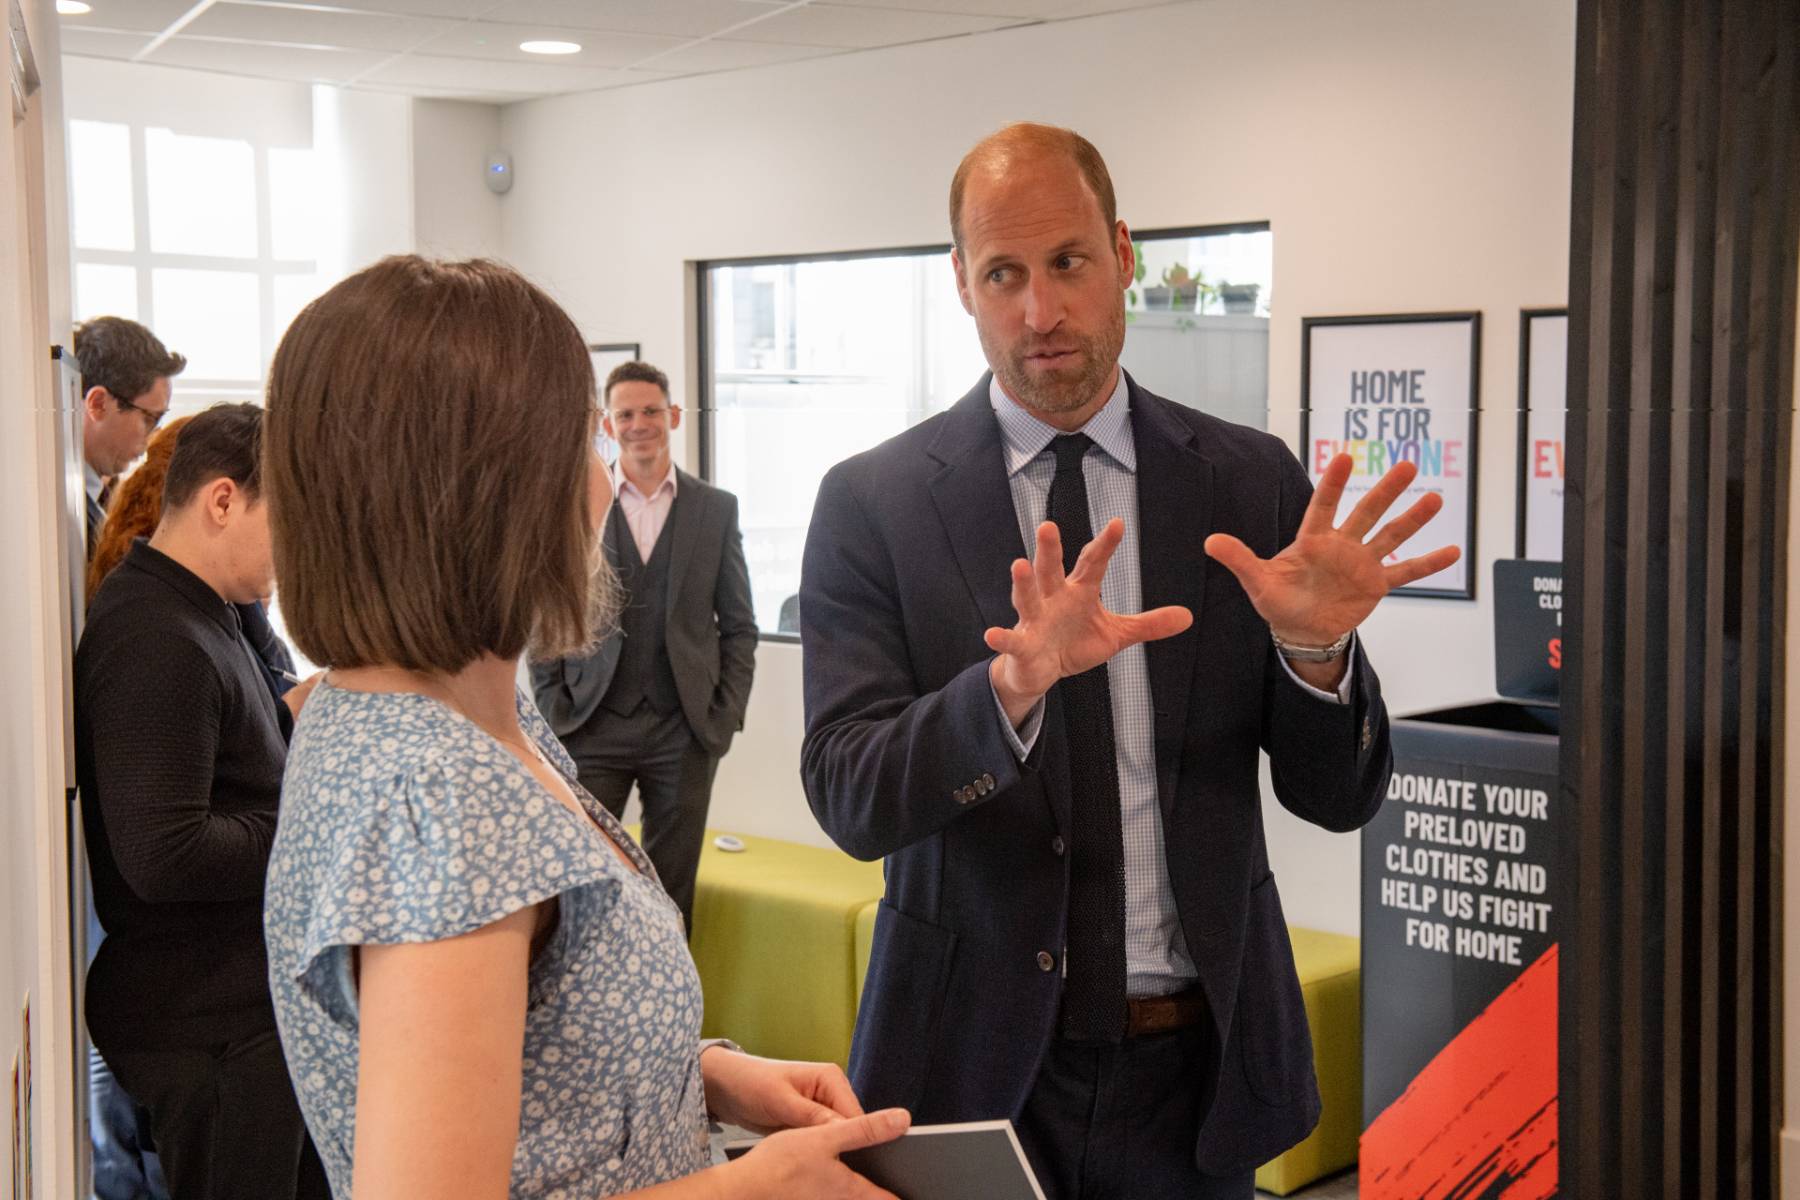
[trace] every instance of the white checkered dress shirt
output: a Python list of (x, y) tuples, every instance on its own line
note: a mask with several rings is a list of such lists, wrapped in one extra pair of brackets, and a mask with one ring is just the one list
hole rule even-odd
[[(1125, 882), (1127, 994), (1151, 997), (1181, 990), (1198, 976), (1183, 938), (1168, 873), (1156, 784), (1152, 701), (1144, 646), (1138, 643), (1120, 652), (1107, 663), (1120, 794)], [(1136, 458), (1124, 370), (1107, 404), (1081, 429), (1096, 445), (1082, 460), (1091, 527), (1095, 535), (1112, 519), (1121, 518), (1125, 533), (1102, 582), (1101, 601), (1109, 611), (1132, 614), (1142, 611)], [(1060, 432), (1012, 401), (996, 380), (990, 380), (990, 400), (1000, 426), (1011, 493), (1027, 558), (1035, 554), (1037, 526), (1044, 521), (1056, 462), (1049, 444)], [(995, 697), (1001, 723), (1016, 755), (1022, 760), (1036, 741), (1044, 708), (1041, 701), (1016, 732)], [(1297, 682), (1322, 698), (1346, 703), (1350, 671), (1336, 696)]]

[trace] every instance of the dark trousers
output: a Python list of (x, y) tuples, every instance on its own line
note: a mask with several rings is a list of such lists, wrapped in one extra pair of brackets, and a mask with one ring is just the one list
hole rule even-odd
[[(153, 1145), (148, 1114), (121, 1086), (96, 1047), (88, 1045), (89, 1090), (89, 1116), (91, 1140), (93, 1200), (169, 1200), (168, 1190)], [(90, 965), (106, 935), (98, 920), (90, 884), (86, 897), (88, 961)]]
[(126, 1093), (96, 1048), (89, 1046), (89, 1111), (92, 1148), (92, 1179), (94, 1200), (169, 1200), (169, 1194), (153, 1144), (149, 1114)]
[(1202, 1174), (1194, 1163), (1194, 1150), (1201, 1116), (1211, 1105), (1210, 1087), (1199, 1082), (1214, 1078), (1210, 1041), (1202, 1026), (1172, 1032), (1129, 1037), (1115, 1045), (1054, 1038), (1015, 1127), (1048, 1200), (1250, 1200), (1254, 1192), (1253, 1172), (1229, 1179)]
[(206, 1047), (155, 1049), (108, 1047), (107, 1059), (120, 1083), (149, 1111), (153, 1136), (171, 1198), (181, 1200), (331, 1200), (324, 1170), (304, 1125), (277, 1035), (272, 1029), (243, 1040)]
[(703, 844), (712, 787), (719, 760), (698, 744), (681, 712), (661, 716), (645, 702), (627, 717), (602, 708), (580, 729), (563, 740), (577, 766), (579, 782), (613, 815), (621, 818), (632, 786), (636, 784), (643, 806), (643, 846), (662, 883), (679, 908), (691, 934), (696, 870)]

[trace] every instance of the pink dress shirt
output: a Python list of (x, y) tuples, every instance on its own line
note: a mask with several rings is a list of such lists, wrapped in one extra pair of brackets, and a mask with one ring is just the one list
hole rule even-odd
[(617, 500), (642, 561), (648, 562), (669, 515), (676, 495), (677, 477), (673, 464), (664, 478), (647, 497), (627, 477), (622, 466), (618, 468)]

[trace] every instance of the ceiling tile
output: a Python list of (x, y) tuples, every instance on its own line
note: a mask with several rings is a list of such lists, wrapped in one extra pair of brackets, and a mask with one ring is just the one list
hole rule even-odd
[[(423, 95), (507, 103), (522, 97), (622, 86), (673, 76), (769, 65), (861, 49), (984, 32), (1024, 23), (1151, 6), (1170, 0), (818, 0), (807, 5), (786, 0), (217, 0), (148, 61), (264, 78), (350, 83)], [(197, 0), (92, 0), (93, 13), (61, 20), (64, 48), (69, 54), (129, 59), (193, 7)], [(549, 58), (523, 53), (517, 44), (533, 38), (558, 38), (583, 44), (577, 55)]]
[(1054, 15), (1054, 10), (1068, 6), (1074, 0), (832, 0), (837, 4), (857, 8), (910, 10), (967, 15), (1042, 18)]
[(1025, 17), (1044, 19), (1061, 19), (1129, 9), (1160, 6), (1176, 0), (830, 0), (830, 4), (856, 8), (927, 11), (939, 13)]
[(446, 89), (470, 88), (487, 91), (524, 93), (542, 95), (588, 90), (646, 81), (656, 76), (605, 68), (572, 66), (539, 62), (520, 63), (409, 55), (387, 62), (369, 73), (361, 82)]
[(468, 19), (506, 7), (504, 0), (242, 0), (246, 3), (274, 7), (299, 3), (326, 9), (340, 9), (387, 14), (458, 19)]
[(60, 17), (60, 26), (64, 33), (83, 28), (159, 33), (192, 8), (195, 0), (88, 0), (92, 7), (90, 14)]
[(522, 23), (541, 23), (569, 28), (592, 29), (693, 38), (716, 34), (782, 8), (782, 0), (584, 0), (511, 0), (500, 13), (490, 14), (491, 19)]
[(459, 24), (451, 20), (378, 14), (328, 11), (318, 8), (257, 6), (226, 2), (210, 8), (182, 30), (182, 35), (225, 37), (246, 40), (393, 52), (405, 51)]
[(789, 10), (738, 31), (731, 36), (739, 40), (785, 42), (847, 48), (871, 48), (983, 32), (1031, 20), (1027, 18), (995, 16), (974, 16), (901, 10), (845, 7), (815, 4)]
[(267, 45), (182, 36), (170, 39), (144, 60), (156, 64), (195, 68), (265, 78), (344, 84), (388, 57), (380, 52), (318, 49), (308, 47)]
[(1158, 6), (1172, 2), (1170, 0), (1058, 0), (1047, 5), (1046, 16), (1061, 19)]
[(128, 59), (149, 44), (152, 35), (144, 33), (128, 33), (105, 30), (77, 29), (64, 28), (60, 34), (61, 47), (64, 54), (100, 58)]
[(435, 99), (503, 105), (536, 98), (537, 93), (523, 92), (487, 91), (468, 87), (450, 88), (439, 88), (420, 85), (397, 85), (371, 84), (365, 81), (356, 84), (356, 90), (377, 93), (402, 95), (418, 99)]
[[(419, 48), (420, 52), (439, 57), (462, 57), (501, 60), (526, 64), (591, 67), (622, 67), (683, 44), (685, 39), (637, 34), (582, 31), (572, 34), (570, 30), (538, 25), (474, 21), (457, 24)], [(520, 51), (520, 42), (540, 38), (577, 41), (583, 48), (579, 53), (565, 56), (543, 56)]]
[(836, 48), (782, 43), (755, 42), (715, 38), (696, 42), (666, 54), (642, 61), (639, 65), (661, 72), (693, 73), (762, 66), (843, 52)]

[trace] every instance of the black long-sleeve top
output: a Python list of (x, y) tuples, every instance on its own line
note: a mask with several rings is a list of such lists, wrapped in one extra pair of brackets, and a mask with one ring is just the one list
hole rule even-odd
[(291, 718), (272, 692), (235, 609), (192, 572), (140, 540), (104, 582), (93, 601), (75, 659), (75, 723), (78, 781), (97, 912), (108, 935), (89, 971), (86, 1012), (95, 1043), (145, 1047), (217, 1043), (273, 1027), (261, 919), (264, 877), (273, 840)]

